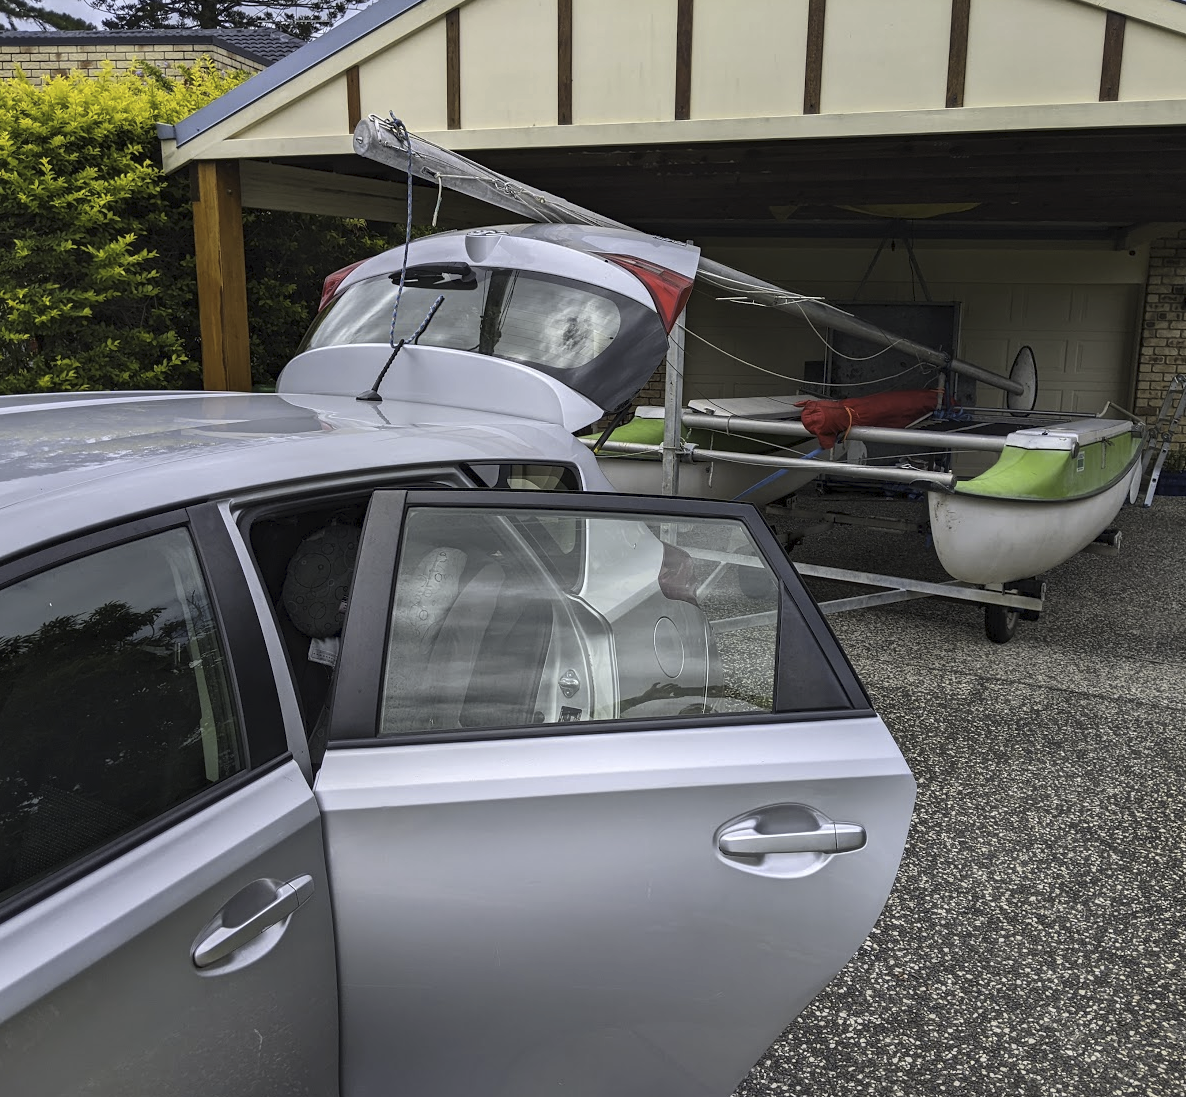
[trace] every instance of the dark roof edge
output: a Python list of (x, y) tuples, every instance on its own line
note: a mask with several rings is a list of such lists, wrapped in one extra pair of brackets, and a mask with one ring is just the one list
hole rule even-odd
[(373, 4), (271, 65), (193, 114), (179, 121), (173, 128), (178, 148), (231, 117), (265, 95), (283, 85), (417, 5), (424, 0), (377, 0)]
[[(186, 29), (178, 31), (158, 30), (147, 30), (139, 33), (127, 32), (109, 36), (103, 32), (20, 32), (0, 33), (0, 44), (15, 45), (113, 45), (142, 44), (189, 45), (196, 43), (207, 43), (218, 46), (233, 54), (267, 65), (275, 64), (279, 59), (242, 44), (233, 37), (227, 36), (222, 29), (205, 30)], [(304, 45), (296, 38), (277, 31), (273, 40), (277, 46), (283, 46), (282, 37), (297, 43), (290, 52), (295, 52)]]

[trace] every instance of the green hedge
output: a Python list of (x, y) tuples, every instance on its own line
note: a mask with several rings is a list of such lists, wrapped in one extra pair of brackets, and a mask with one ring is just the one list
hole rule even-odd
[[(77, 73), (35, 84), (20, 77), (0, 81), (0, 393), (56, 390), (201, 387), (200, 344), (188, 173), (164, 177), (154, 123), (179, 121), (243, 79), (201, 62), (175, 80), (146, 65), (140, 72), (115, 75), (109, 68), (96, 77)], [(249, 210), (244, 217), (254, 381), (267, 385), (291, 355), (314, 312), (325, 274), (394, 243), (362, 222)]]

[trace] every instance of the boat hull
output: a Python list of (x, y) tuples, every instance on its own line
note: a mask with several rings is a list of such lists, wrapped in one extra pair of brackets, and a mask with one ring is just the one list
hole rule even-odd
[(942, 566), (953, 578), (980, 585), (1000, 583), (1036, 576), (1064, 562), (1090, 544), (1113, 520), (1141, 475), (1140, 461), (1135, 461), (1125, 474), (1104, 490), (1091, 495), (1065, 500), (1012, 499), (970, 494), (932, 492), (929, 496), (930, 526), (935, 548)]

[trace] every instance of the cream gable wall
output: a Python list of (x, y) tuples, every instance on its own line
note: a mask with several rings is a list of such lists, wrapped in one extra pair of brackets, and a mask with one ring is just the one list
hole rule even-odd
[(392, 110), (413, 131), (445, 129), (447, 124), (447, 99), (445, 58), (446, 34), (444, 20), (437, 20), (360, 64), (359, 80), (360, 104), (363, 116), (373, 113), (385, 116)]
[(482, 0), (464, 7), (460, 14), (461, 86), (461, 123), (464, 128), (486, 128), (551, 125), (557, 124), (557, 0)]
[(943, 108), (946, 94), (951, 0), (830, 0), (826, 9), (821, 96), (821, 113)]
[(806, 49), (808, 0), (746, 0), (742, 5), (735, 0), (695, 0), (693, 27), (691, 104), (691, 118), (730, 118), (798, 115), (802, 113)]
[(1186, 98), (1186, 36), (1131, 20), (1126, 27), (1123, 63), (1120, 85), (1120, 99), (1130, 101), (1158, 100)]
[[(820, 115), (802, 115), (809, 0), (694, 0), (690, 120), (674, 120), (678, 0), (573, 0), (572, 123), (558, 126), (557, 0), (425, 0), (256, 100), (178, 148), (164, 147), (168, 171), (200, 158), (342, 153), (350, 151), (345, 71), (358, 64), (362, 114), (395, 112), (414, 131), (457, 149), (736, 140), (1175, 124), (1177, 100), (1186, 99), (1186, 7), (1166, 0), (971, 0), (964, 108), (945, 109), (951, 0), (830, 0), (826, 9)], [(1127, 16), (1119, 103), (1098, 103), (1105, 25), (1110, 10)], [(445, 15), (459, 8), (461, 130), (447, 130)]]
[(1106, 13), (1101, 9), (1068, 0), (971, 0), (964, 106), (1098, 102)]
[(343, 133), (348, 125), (345, 77), (338, 77), (319, 87), (308, 92), (296, 102), (283, 105), (278, 111), (234, 135), (238, 137), (257, 139), (283, 137), (296, 131), (305, 136), (320, 136)]
[(573, 43), (572, 82), (573, 120), (574, 124), (663, 120), (674, 117), (674, 88), (677, 0), (573, 0)]

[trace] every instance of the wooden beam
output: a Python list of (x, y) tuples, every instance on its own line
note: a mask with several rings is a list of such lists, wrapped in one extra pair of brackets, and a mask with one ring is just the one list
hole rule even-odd
[(964, 106), (964, 98), (970, 10), (970, 0), (952, 0), (946, 96), (945, 105), (949, 108), (958, 108)]
[(449, 130), (461, 129), (461, 82), (460, 59), (460, 9), (454, 8), (445, 15), (446, 34), (447, 126)]
[(1126, 24), (1126, 16), (1108, 10), (1106, 18), (1099, 97), (1100, 102), (1118, 101), (1122, 66), (1124, 40)]
[(196, 165), (196, 195), (193, 204), (198, 293), (202, 344), (203, 386), (209, 390), (251, 391), (251, 381), (241, 196), (238, 162), (234, 161), (199, 161)]
[(809, 0), (803, 109), (804, 115), (815, 115), (820, 113), (823, 60), (824, 32), (826, 9), (826, 0)]
[[(280, 210), (336, 217), (352, 217), (403, 225), (406, 217), (407, 188), (402, 176), (393, 180), (361, 177), (329, 170), (317, 170), (246, 160), (240, 162), (242, 208)], [(439, 213), (439, 227), (444, 228), (474, 227), (487, 224), (506, 216), (492, 207), (452, 192), (445, 194)], [(426, 225), (432, 218), (437, 200), (436, 188), (413, 187), (413, 222)]]
[(359, 66), (355, 65), (349, 68), (346, 73), (348, 116), (348, 124), (351, 134), (361, 120), (361, 107)]
[(573, 0), (558, 0), (558, 24), (557, 29), (558, 63), (557, 112), (557, 125), (571, 125), (573, 120), (572, 109), (572, 32)]
[(674, 117), (677, 121), (691, 118), (692, 37), (693, 33), (693, 0), (678, 0), (677, 16), (676, 45), (675, 100)]

